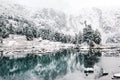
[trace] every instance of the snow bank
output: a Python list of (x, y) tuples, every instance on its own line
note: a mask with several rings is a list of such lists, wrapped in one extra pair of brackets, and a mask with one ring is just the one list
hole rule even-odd
[(10, 56), (14, 57), (13, 56), (17, 57), (21, 56), (20, 57), (29, 53), (30, 55), (30, 53), (33, 54), (33, 53), (37, 54), (50, 53), (59, 51), (59, 50), (71, 48), (75, 47), (75, 45), (73, 44), (63, 43), (59, 42), (55, 42), (47, 40), (42, 40), (41, 38), (37, 39), (35, 39), (32, 41), (27, 41), (25, 38), (25, 37), (18, 35), (20, 36), (16, 35), (12, 35), (12, 39), (11, 37), (6, 39), (4, 39), (4, 43), (2, 48), (4, 49), (4, 56)]

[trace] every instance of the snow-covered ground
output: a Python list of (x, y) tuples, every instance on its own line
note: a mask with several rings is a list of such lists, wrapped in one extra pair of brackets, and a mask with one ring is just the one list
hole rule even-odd
[[(75, 48), (77, 47), (78, 49), (85, 50), (89, 50), (89, 46), (88, 45), (84, 43), (78, 46), (74, 44), (67, 43), (55, 42), (47, 40), (42, 40), (42, 38), (36, 38), (32, 41), (27, 41), (25, 36), (17, 35), (10, 35), (10, 37), (3, 40), (3, 43), (2, 48), (0, 48), (1, 49), (4, 51), (4, 56), (12, 56), (17, 55), (18, 57), (22, 57), (26, 54), (31, 53), (39, 54), (48, 53), (53, 53), (59, 51), (63, 49)], [(114, 45), (116, 44), (108, 44), (104, 45), (94, 45), (96, 46), (92, 48), (94, 48), (105, 49), (101, 51), (105, 51), (107, 50), (108, 52), (108, 49), (116, 48), (117, 46), (119, 49), (119, 45), (118, 44)]]
[(14, 35), (10, 35), (10, 37), (6, 39), (3, 40), (3, 44), (2, 48), (4, 51), (4, 55), (6, 56), (10, 56), (18, 54), (16, 55), (19, 56), (24, 54), (22, 53), (34, 53), (38, 54), (47, 53), (49, 52), (50, 53), (58, 51), (63, 49), (74, 48), (75, 46), (74, 44), (64, 43), (59, 42), (55, 42), (47, 40), (42, 40), (41, 38), (39, 39), (35, 39), (32, 41), (27, 41), (25, 37), (26, 36)]

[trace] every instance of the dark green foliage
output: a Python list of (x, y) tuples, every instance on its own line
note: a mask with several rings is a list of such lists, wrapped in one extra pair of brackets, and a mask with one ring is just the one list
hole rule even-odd
[(84, 65), (86, 68), (89, 67), (93, 67), (95, 63), (97, 63), (99, 61), (99, 57), (101, 57), (101, 52), (98, 50), (90, 49), (88, 52), (88, 54), (84, 54)]
[(37, 28), (33, 28), (32, 32), (34, 37), (37, 38), (38, 38), (38, 33)]
[(72, 41), (72, 37), (70, 35), (66, 35), (62, 33), (56, 32), (49, 29), (39, 29), (37, 33), (38, 37), (42, 37), (42, 39), (52, 40), (53, 41), (57, 41), (65, 43), (70, 43)]
[(2, 31), (2, 38), (6, 38), (9, 37), (9, 31), (8, 33), (7, 29), (3, 28)]
[(44, 39), (50, 40), (50, 36), (52, 36), (50, 34), (52, 33), (51, 30), (47, 29), (40, 29), (39, 32), (40, 32), (39, 35), (41, 37)]
[(64, 35), (65, 34), (59, 33), (56, 32), (54, 35), (54, 37), (55, 41), (59, 41), (65, 43), (67, 43), (69, 40), (68, 41), (66, 40), (70, 38), (66, 38), (69, 37)]
[(94, 32), (91, 27), (89, 24), (87, 27), (83, 29), (83, 41), (86, 41), (88, 44), (90, 40), (93, 41), (93, 39), (94, 35), (93, 37)]
[(54, 36), (54, 40), (57, 41), (65, 43), (72, 43), (73, 41), (73, 39), (72, 41), (73, 37), (69, 35), (66, 35), (61, 33), (55, 32)]
[(5, 21), (6, 18), (2, 16), (0, 16), (0, 38), (1, 36), (0, 40), (1, 40), (0, 42), (3, 42), (2, 39), (2, 38), (6, 38), (9, 37), (9, 31), (7, 29), (6, 24), (8, 23), (6, 19)]
[(81, 44), (82, 42), (83, 37), (81, 32), (78, 32), (80, 33), (75, 35), (75, 39), (73, 43), (77, 44)]
[(29, 41), (33, 40), (34, 36), (33, 33), (30, 28), (26, 28), (26, 32), (25, 36), (26, 34), (26, 39)]
[(10, 24), (9, 29), (10, 34), (14, 34), (15, 32), (15, 30), (12, 24)]
[(55, 33), (54, 36), (54, 37), (56, 41), (60, 41), (61, 37), (59, 33)]
[(90, 25), (86, 26), (83, 30), (83, 42), (87, 42), (90, 46), (94, 46), (94, 43), (99, 44), (100, 44), (101, 40), (101, 36), (99, 31), (98, 30), (94, 31)]
[(94, 33), (94, 41), (96, 44), (100, 44), (101, 40), (101, 36), (99, 31), (97, 29)]

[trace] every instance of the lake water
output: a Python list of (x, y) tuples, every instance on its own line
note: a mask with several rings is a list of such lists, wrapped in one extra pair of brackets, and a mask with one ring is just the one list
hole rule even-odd
[[(35, 55), (33, 54), (29, 54), (22, 58), (16, 58), (2, 57), (0, 59), (0, 80), (112, 80), (111, 78), (114, 73), (120, 72), (120, 62), (119, 51), (118, 49), (106, 50), (99, 50), (95, 49), (85, 50), (70, 49), (68, 50), (63, 50), (60, 52), (44, 54)], [(89, 68), (93, 69), (93, 72), (90, 73), (90, 72), (85, 73), (86, 68), (87, 69)], [(103, 72), (107, 72), (109, 74), (105, 76), (101, 76), (102, 71)]]

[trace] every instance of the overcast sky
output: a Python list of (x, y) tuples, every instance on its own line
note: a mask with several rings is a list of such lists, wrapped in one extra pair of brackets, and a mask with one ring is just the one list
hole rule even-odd
[(15, 1), (13, 2), (17, 3), (27, 6), (37, 8), (35, 7), (40, 7), (44, 8), (42, 7), (51, 8), (58, 9), (63, 11), (73, 13), (77, 13), (81, 8), (88, 7), (97, 7), (101, 8), (108, 7), (120, 7), (120, 0), (8, 0), (11, 1)]

